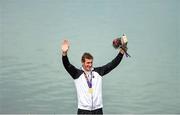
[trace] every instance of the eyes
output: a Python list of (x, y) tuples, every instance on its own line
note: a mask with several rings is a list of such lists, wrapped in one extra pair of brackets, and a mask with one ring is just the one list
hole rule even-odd
[(89, 59), (85, 59), (85, 64), (91, 65), (90, 64), (92, 65), (93, 64), (93, 60)]
[(86, 64), (92, 64), (92, 62), (86, 62)]

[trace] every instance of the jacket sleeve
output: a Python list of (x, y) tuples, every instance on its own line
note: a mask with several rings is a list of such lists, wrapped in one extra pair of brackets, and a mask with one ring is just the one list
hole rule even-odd
[(103, 66), (95, 68), (95, 72), (96, 71), (102, 76), (106, 75), (108, 73), (116, 67), (118, 66), (121, 61), (123, 57), (123, 54), (119, 53), (118, 54), (111, 62), (110, 62)]
[(78, 74), (80, 70), (78, 69), (70, 63), (68, 57), (66, 56), (62, 56), (62, 61), (64, 66), (66, 70), (71, 76), (73, 79), (77, 79), (79, 76)]

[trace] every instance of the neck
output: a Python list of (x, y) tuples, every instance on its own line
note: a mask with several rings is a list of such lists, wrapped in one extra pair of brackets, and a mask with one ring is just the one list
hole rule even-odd
[(82, 70), (86, 73), (89, 73), (91, 71), (85, 70), (84, 69)]

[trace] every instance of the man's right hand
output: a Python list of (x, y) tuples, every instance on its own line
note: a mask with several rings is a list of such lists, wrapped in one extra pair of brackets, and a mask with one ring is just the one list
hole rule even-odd
[(69, 48), (69, 44), (68, 40), (64, 40), (61, 47), (62, 51), (62, 55), (65, 56), (66, 56)]

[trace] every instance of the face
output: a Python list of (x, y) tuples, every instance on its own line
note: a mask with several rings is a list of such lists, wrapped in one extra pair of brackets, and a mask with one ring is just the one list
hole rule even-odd
[(93, 59), (85, 59), (85, 62), (82, 62), (83, 67), (85, 71), (90, 71), (92, 67), (93, 63)]

